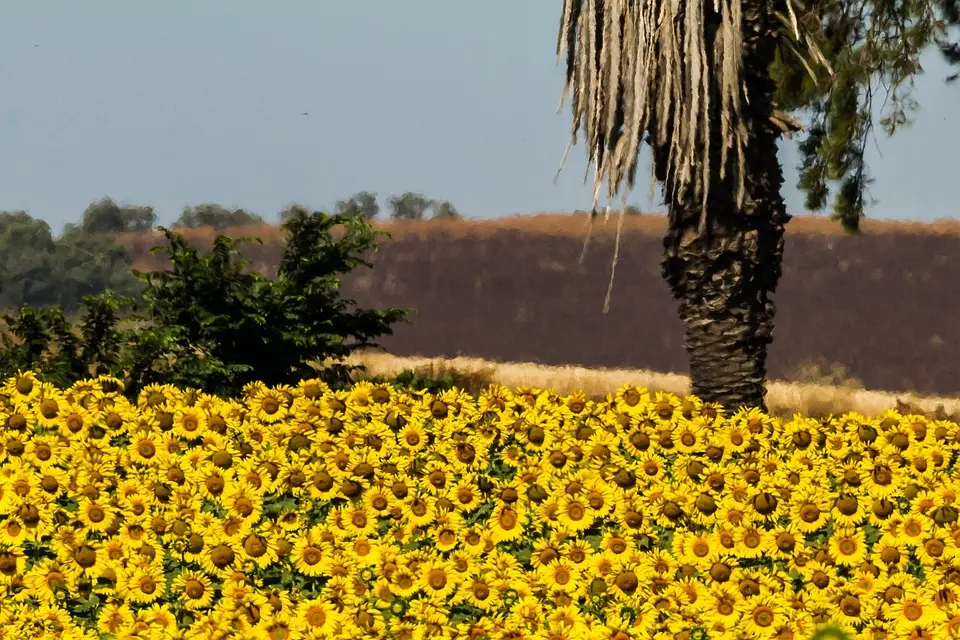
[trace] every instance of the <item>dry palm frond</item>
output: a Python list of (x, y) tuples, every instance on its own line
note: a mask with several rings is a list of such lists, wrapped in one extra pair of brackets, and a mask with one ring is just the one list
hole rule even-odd
[[(574, 120), (569, 147), (577, 143), (578, 135), (582, 132), (594, 173), (593, 211), (597, 210), (603, 182), (607, 183), (607, 197), (612, 201), (624, 185), (633, 189), (640, 147), (647, 133), (667, 154), (665, 183), (671, 200), (701, 201), (700, 232), (707, 228), (707, 205), (712, 172), (718, 170), (721, 178), (732, 175), (737, 206), (742, 205), (745, 194), (743, 167), (748, 131), (740, 103), (746, 98), (742, 69), (742, 0), (671, 0), (564, 0), (556, 53), (566, 59), (566, 78), (560, 106), (570, 97)], [(787, 0), (787, 15), (779, 15), (793, 41), (809, 49), (814, 62), (827, 63), (822, 54), (802, 31), (793, 5), (800, 0)], [(710, 43), (705, 18), (711, 9), (719, 21)], [(720, 140), (720, 167), (711, 167), (711, 141)], [(711, 110), (720, 109), (720, 137), (711, 132)], [(774, 122), (782, 128), (793, 129), (799, 124), (784, 116)], [(711, 105), (711, 95), (719, 96), (719, 105)]]
[[(574, 145), (582, 129), (594, 174), (594, 209), (598, 203), (602, 182), (607, 181), (609, 199), (617, 195), (624, 180), (632, 189), (642, 137), (649, 129), (657, 143), (668, 145), (668, 182), (676, 199), (692, 197), (703, 202), (704, 216), (710, 180), (710, 88), (715, 80), (722, 106), (722, 171), (726, 173), (732, 157), (741, 164), (746, 135), (741, 109), (742, 85), (740, 0), (715, 0), (720, 19), (712, 54), (708, 55), (705, 19), (707, 0), (565, 0), (557, 54), (567, 56), (567, 77), (563, 96), (572, 98), (574, 122), (571, 140)], [(738, 199), (743, 197), (743, 177), (737, 168)]]

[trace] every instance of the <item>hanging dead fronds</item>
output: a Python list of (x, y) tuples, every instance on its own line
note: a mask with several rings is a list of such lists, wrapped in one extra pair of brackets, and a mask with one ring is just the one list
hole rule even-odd
[(704, 18), (709, 0), (564, 0), (557, 54), (566, 55), (567, 73), (562, 103), (571, 97), (574, 119), (571, 141), (574, 145), (582, 130), (594, 175), (594, 209), (598, 204), (602, 183), (606, 182), (608, 198), (613, 199), (624, 185), (633, 188), (640, 146), (649, 129), (657, 143), (666, 145), (668, 156), (667, 180), (674, 198), (702, 200), (704, 217), (710, 181), (710, 84), (715, 81), (721, 102), (721, 172), (732, 170), (736, 178), (738, 200), (743, 198), (742, 158), (747, 135), (741, 111), (742, 83), (741, 1), (737, 0), (713, 0), (720, 22), (709, 57)]
[[(560, 108), (570, 98), (574, 118), (570, 145), (575, 145), (581, 132), (589, 153), (588, 169), (594, 167), (593, 212), (597, 209), (604, 181), (607, 186), (607, 197), (612, 201), (625, 185), (629, 191), (634, 185), (640, 148), (648, 132), (667, 155), (666, 182), (671, 199), (701, 202), (700, 232), (707, 227), (707, 206), (712, 172), (718, 170), (721, 178), (732, 175), (737, 206), (741, 206), (745, 194), (743, 168), (748, 132), (740, 104), (746, 99), (742, 70), (742, 27), (741, 0), (563, 0), (563, 8), (556, 53), (566, 61), (566, 77)], [(811, 44), (801, 35), (792, 4), (800, 0), (787, 0), (788, 13), (782, 19), (796, 41)], [(711, 9), (720, 22), (709, 40), (705, 17)], [(720, 167), (711, 167), (711, 141), (719, 140)], [(711, 129), (711, 110), (719, 108), (719, 138)], [(794, 122), (780, 118), (777, 125), (794, 126)], [(711, 95), (718, 95), (720, 105), (711, 105)], [(817, 50), (813, 59), (823, 58)]]

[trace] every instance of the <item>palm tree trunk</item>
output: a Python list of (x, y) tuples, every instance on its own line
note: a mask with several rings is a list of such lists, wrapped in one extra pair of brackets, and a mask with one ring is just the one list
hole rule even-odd
[[(767, 0), (745, 0), (743, 4), (744, 74), (749, 99), (743, 106), (750, 133), (744, 164), (746, 197), (741, 207), (737, 207), (732, 178), (720, 178), (720, 138), (711, 141), (713, 175), (709, 194), (707, 233), (698, 238), (702, 201), (669, 201), (669, 229), (664, 240), (665, 253), (661, 271), (679, 305), (679, 315), (685, 327), (685, 346), (689, 354), (692, 392), (706, 401), (717, 402), (730, 409), (746, 406), (764, 409), (767, 346), (772, 342), (775, 308), (772, 297), (780, 277), (784, 243), (784, 226), (789, 219), (780, 191), (784, 179), (777, 155), (778, 130), (770, 121), (773, 84), (767, 70), (774, 56), (775, 40), (769, 36), (774, 29), (771, 3)], [(661, 180), (666, 176), (664, 148), (654, 149), (655, 168)], [(719, 99), (711, 99), (715, 132), (720, 131)]]

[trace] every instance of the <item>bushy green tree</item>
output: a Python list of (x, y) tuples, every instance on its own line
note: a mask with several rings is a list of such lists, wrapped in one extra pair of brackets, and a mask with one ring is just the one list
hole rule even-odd
[(391, 212), (391, 217), (397, 220), (422, 220), (433, 202), (427, 198), (422, 193), (406, 192), (398, 196), (392, 196), (388, 202)]
[(57, 287), (57, 295), (47, 304), (55, 304), (70, 314), (78, 309), (83, 297), (111, 290), (123, 295), (137, 295), (142, 288), (140, 282), (131, 274), (132, 258), (130, 249), (119, 243), (110, 234), (91, 234), (80, 231), (68, 232), (58, 238), (52, 259)]
[(83, 213), (81, 224), (81, 229), (87, 233), (115, 233), (139, 231), (146, 231), (152, 229), (156, 221), (156, 214), (151, 206), (119, 205), (110, 198), (104, 198), (90, 204)]
[[(365, 258), (375, 249), (378, 234), (363, 217), (329, 216), (322, 213), (299, 211), (282, 225), (287, 237), (275, 280), (246, 269), (237, 254), (241, 240), (218, 235), (210, 252), (201, 252), (189, 245), (181, 234), (162, 228), (167, 244), (156, 248), (169, 256), (169, 268), (136, 274), (143, 282), (143, 293), (137, 301), (111, 292), (84, 298), (81, 326), (72, 327), (59, 310), (22, 306), (18, 314), (7, 317), (0, 352), (0, 378), (14, 375), (18, 369), (36, 370), (63, 387), (90, 374), (108, 373), (122, 379), (131, 395), (155, 381), (227, 395), (239, 394), (244, 385), (257, 379), (273, 386), (319, 375), (334, 384), (346, 382), (352, 369), (342, 361), (356, 349), (376, 346), (375, 340), (392, 332), (392, 325), (405, 319), (407, 309), (359, 309), (354, 300), (341, 297), (340, 276), (358, 268), (372, 266)], [(129, 323), (121, 329), (121, 316)], [(132, 312), (120, 315), (126, 305)]]
[(339, 214), (347, 216), (354, 216), (359, 215), (371, 220), (378, 216), (380, 208), (377, 199), (376, 193), (364, 191), (355, 194), (346, 200), (340, 200), (336, 202), (335, 211)]
[(461, 217), (461, 214), (449, 201), (443, 200), (433, 201), (431, 208), (432, 210), (432, 218), (437, 219), (457, 219)]
[(0, 279), (0, 309), (8, 309), (23, 304), (45, 304), (56, 296), (55, 266), (53, 256), (56, 245), (49, 226), (46, 222), (34, 218), (24, 211), (0, 212)]
[(278, 216), (281, 222), (283, 223), (302, 214), (305, 215), (310, 215), (311, 211), (308, 207), (298, 203), (293, 203), (288, 205), (282, 210), (280, 212)]

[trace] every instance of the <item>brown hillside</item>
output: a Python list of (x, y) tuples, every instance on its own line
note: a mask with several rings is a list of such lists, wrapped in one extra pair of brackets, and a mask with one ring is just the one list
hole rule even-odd
[[(626, 222), (610, 314), (600, 312), (613, 249), (614, 218), (605, 226), (599, 217), (585, 264), (578, 265), (586, 219), (584, 215), (542, 215), (482, 221), (395, 223), (381, 225), (393, 235), (381, 242), (374, 269), (351, 275), (344, 287), (364, 306), (408, 306), (417, 309), (411, 324), (401, 327), (383, 345), (396, 355), (447, 356), (461, 354), (497, 360), (610, 367), (630, 367), (682, 373), (688, 372), (675, 305), (658, 273), (664, 216), (631, 216)], [(777, 326), (769, 364), (771, 377), (786, 378), (798, 367), (815, 359), (843, 365), (868, 388), (943, 394), (960, 394), (960, 349), (955, 320), (960, 314), (956, 285), (960, 277), (960, 221), (946, 220), (931, 224), (867, 221), (862, 235), (845, 235), (837, 224), (823, 218), (797, 217), (788, 226), (784, 273), (777, 295)], [(269, 269), (279, 257), (280, 229), (269, 227), (229, 231), (231, 235), (258, 235), (265, 243), (244, 251), (257, 267)], [(159, 236), (130, 236), (138, 268), (162, 266), (162, 257), (145, 253)], [(213, 234), (206, 230), (188, 232), (201, 246), (209, 245)]]

